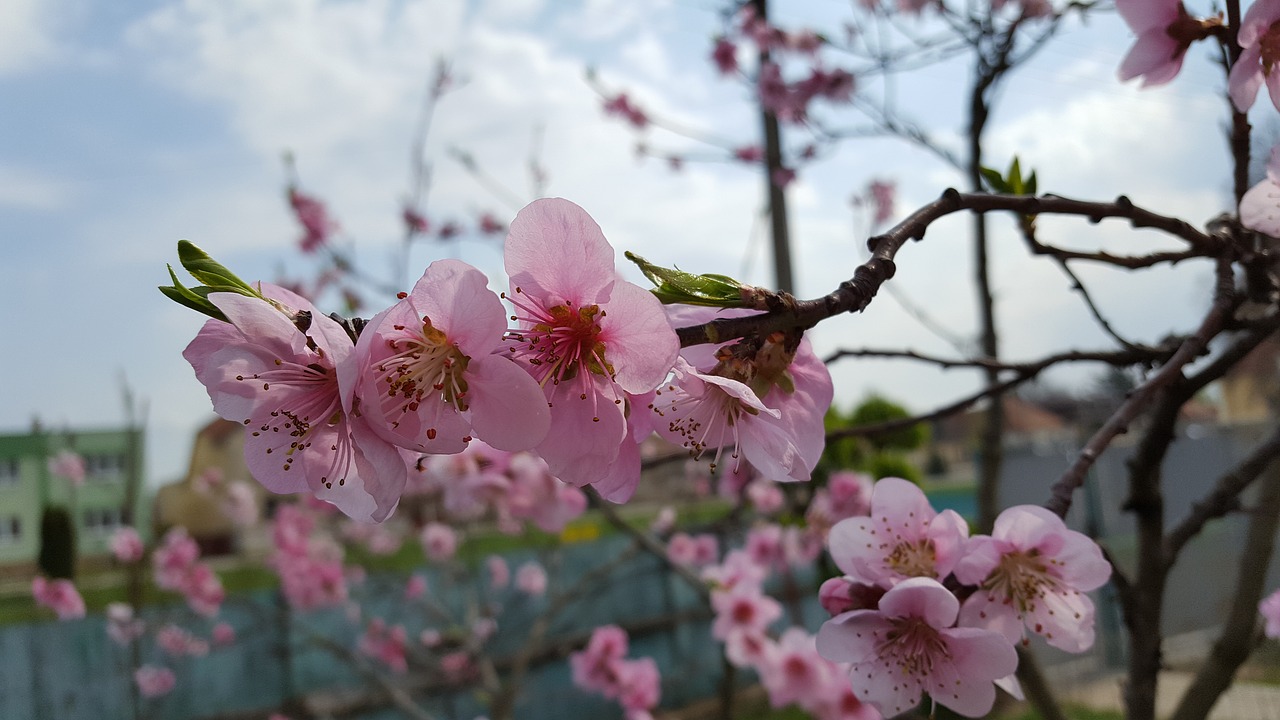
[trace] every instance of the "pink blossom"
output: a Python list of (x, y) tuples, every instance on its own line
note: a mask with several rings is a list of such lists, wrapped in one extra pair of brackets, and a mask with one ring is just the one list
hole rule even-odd
[(1270, 594), (1259, 603), (1259, 613), (1262, 615), (1265, 622), (1265, 637), (1274, 638), (1280, 637), (1280, 589)]
[(472, 638), (475, 642), (482, 645), (497, 632), (498, 626), (497, 621), (491, 617), (481, 617), (473, 622), (470, 629)]
[(1237, 109), (1245, 113), (1253, 104), (1259, 89), (1265, 82), (1273, 104), (1280, 109), (1280, 73), (1276, 72), (1275, 60), (1280, 50), (1280, 0), (1258, 0), (1250, 6), (1244, 17), (1239, 30), (1238, 39), (1242, 52), (1229, 74), (1228, 91)]
[(953, 511), (935, 512), (922, 491), (912, 483), (899, 478), (884, 478), (875, 484), (872, 496), (870, 517), (845, 519), (834, 525), (828, 538), (830, 553), (836, 565), (854, 581), (888, 587), (911, 577), (946, 578), (958, 560), (968, 533), (965, 521)]
[(712, 55), (713, 62), (722, 75), (728, 75), (736, 73), (739, 68), (737, 58), (737, 46), (726, 37), (720, 36), (715, 39)]
[(487, 235), (492, 235), (505, 232), (507, 228), (505, 224), (500, 221), (491, 213), (486, 212), (481, 215), (478, 225), (478, 228), (481, 233)]
[(131, 564), (141, 560), (145, 552), (145, 547), (137, 531), (129, 526), (122, 526), (113, 533), (110, 543), (112, 554), (120, 563)]
[(212, 398), (215, 411), (225, 418), (246, 425), (245, 461), (254, 478), (275, 493), (309, 492), (336, 505), (352, 518), (381, 521), (394, 509), (406, 480), (406, 463), (397, 448), (377, 437), (361, 414), (351, 412), (354, 390), (354, 345), (340, 325), (315, 309), (308, 301), (281, 288), (264, 284), (260, 288), (270, 301), (229, 293), (211, 293), (209, 298), (231, 321), (209, 320), (183, 353)]
[(425, 629), (420, 633), (419, 640), (422, 645), (429, 648), (433, 648), (439, 645), (442, 641), (442, 635), (437, 629)]
[(628, 712), (645, 711), (657, 706), (661, 696), (661, 677), (655, 661), (650, 656), (636, 659), (623, 661), (618, 665), (619, 687), (618, 700), (623, 709)]
[(676, 518), (676, 512), (675, 508), (669, 505), (665, 505), (659, 511), (650, 524), (649, 531), (657, 535), (664, 535), (672, 530), (675, 524)]
[(145, 630), (145, 625), (142, 620), (136, 619), (132, 606), (125, 603), (113, 602), (108, 605), (105, 612), (108, 636), (118, 645), (127, 646), (134, 640), (142, 635)]
[(175, 657), (189, 656), (196, 657), (207, 655), (209, 648), (208, 642), (194, 636), (188, 631), (174, 624), (170, 623), (159, 629), (156, 634), (156, 644), (166, 653)]
[(1116, 8), (1137, 37), (1133, 46), (1122, 61), (1118, 71), (1119, 80), (1124, 81), (1139, 77), (1143, 78), (1142, 86), (1149, 87), (1164, 84), (1175, 78), (1181, 68), (1187, 49), (1197, 39), (1198, 21), (1190, 17), (1180, 0), (1117, 0)]
[(827, 486), (816, 490), (806, 513), (806, 526), (825, 537), (834, 523), (849, 517), (869, 515), (873, 481), (870, 476), (845, 470), (832, 472), (828, 479)]
[(501, 349), (507, 314), (498, 296), (488, 289), (485, 275), (466, 263), (449, 259), (433, 262), (406, 297), (368, 322), (355, 347), (355, 362), (362, 370), (356, 392), (361, 410), (378, 436), (400, 447), (420, 453), (454, 453), (463, 450), (476, 433), (490, 445), (501, 450), (525, 450), (544, 440), (551, 419), (540, 386), (510, 358), (495, 353)]
[(278, 509), (272, 527), (272, 538), (276, 549), (269, 562), (281, 579), (281, 589), (290, 606), (299, 609), (310, 609), (340, 605), (346, 601), (348, 596), (347, 578), (342, 564), (343, 554), (341, 548), (329, 538), (311, 535), (315, 524), (314, 515), (298, 507), (286, 504)]
[(616, 277), (613, 250), (598, 226), (582, 208), (563, 199), (541, 199), (523, 208), (511, 224), (504, 255), (518, 327), (508, 333), (511, 353), (542, 386), (551, 409), (551, 430), (536, 449), (557, 478), (575, 486), (594, 484), (604, 497), (618, 503), (630, 498), (639, 479), (639, 448), (627, 441), (626, 396), (647, 393), (663, 381), (675, 361), (680, 344), (654, 295)]
[(699, 567), (715, 563), (718, 558), (718, 541), (715, 535), (707, 534), (692, 536), (682, 532), (676, 532), (668, 542), (668, 555), (671, 561), (677, 564)]
[(425, 525), (420, 533), (419, 538), (425, 555), (434, 562), (443, 562), (452, 558), (456, 552), (458, 544), (457, 536), (454, 530), (446, 524), (432, 522)]
[(821, 696), (831, 682), (830, 676), (835, 673), (835, 667), (817, 654), (814, 638), (802, 629), (793, 627), (784, 632), (777, 644), (760, 665), (761, 679), (768, 693), (771, 705), (776, 709), (793, 703), (807, 708), (810, 702)]
[(736, 148), (733, 152), (735, 158), (740, 161), (746, 163), (760, 163), (763, 159), (763, 151), (759, 145), (749, 145)]
[(388, 628), (382, 619), (374, 618), (368, 625), (365, 632), (359, 640), (358, 645), (361, 652), (383, 664), (395, 673), (403, 673), (407, 671), (406, 632), (403, 626), (398, 625)]
[(214, 488), (220, 486), (223, 481), (223, 472), (221, 468), (217, 466), (211, 466), (206, 468), (192, 479), (192, 483), (196, 491), (202, 494), (208, 494), (212, 492)]
[(779, 167), (773, 171), (771, 178), (773, 184), (780, 188), (787, 188), (796, 178), (796, 172), (792, 169), (784, 167)]
[(638, 129), (645, 129), (649, 123), (648, 117), (640, 108), (633, 104), (625, 93), (621, 93), (605, 101), (604, 108), (606, 115), (619, 117), (625, 120)]
[(518, 453), (511, 457), (507, 474), (510, 481), (505, 494), (498, 497), (500, 511), (505, 511), (514, 519), (532, 521), (539, 529), (549, 533), (559, 533), (572, 520), (580, 516), (586, 509), (586, 496), (578, 488), (564, 483), (551, 475), (545, 461), (531, 453)]
[(570, 654), (569, 661), (574, 684), (581, 689), (598, 692), (609, 698), (617, 696), (617, 665), (626, 656), (628, 649), (628, 638), (626, 632), (616, 625), (598, 626), (592, 633), (584, 650)]
[(225, 647), (233, 644), (236, 639), (236, 631), (228, 622), (219, 622), (211, 629), (211, 639), (215, 647)]
[(722, 448), (729, 448), (736, 468), (738, 458), (743, 458), (770, 480), (808, 480), (812, 468), (791, 431), (790, 418), (785, 418), (779, 410), (766, 406), (746, 384), (731, 378), (698, 372), (683, 356), (675, 364), (675, 381), (664, 388), (653, 403), (653, 410), (666, 424), (657, 426), (658, 433), (669, 441), (687, 448), (695, 459), (708, 450), (714, 451), (713, 470), (718, 464)]
[(879, 586), (853, 582), (845, 577), (834, 577), (823, 582), (819, 589), (819, 600), (824, 610), (833, 616), (854, 610), (873, 609), (877, 607), (879, 600), (886, 590)]
[(339, 229), (337, 223), (332, 220), (324, 203), (317, 199), (299, 192), (291, 187), (288, 192), (288, 200), (298, 222), (302, 225), (304, 233), (299, 241), (302, 252), (313, 252), (326, 243), (331, 235)]
[(447, 221), (439, 228), (437, 235), (439, 240), (448, 240), (460, 234), (462, 230), (460, 225), (454, 221)]
[(189, 607), (198, 614), (205, 617), (212, 617), (216, 616), (225, 597), (225, 592), (220, 580), (208, 564), (202, 563), (195, 563), (190, 569), (177, 589), (186, 599)]
[(895, 207), (896, 185), (893, 181), (873, 180), (868, 184), (867, 193), (872, 203), (874, 210), (872, 222), (874, 226), (880, 226), (893, 217)]
[(225, 498), (222, 504), (223, 512), (232, 523), (240, 527), (246, 527), (255, 523), (259, 516), (259, 510), (257, 498), (249, 484), (245, 482), (234, 482), (228, 484)]
[(540, 564), (534, 561), (528, 561), (521, 565), (516, 572), (515, 585), (517, 589), (529, 596), (540, 596), (546, 592), (548, 581), (546, 572)]
[(142, 696), (149, 699), (161, 697), (171, 692), (177, 682), (173, 672), (167, 668), (150, 665), (144, 665), (136, 670), (134, 674), (134, 680)]
[(190, 568), (199, 558), (199, 547), (182, 526), (176, 526), (168, 531), (152, 555), (153, 572), (156, 584), (163, 589), (173, 590), (181, 586)]
[(760, 478), (748, 484), (746, 491), (747, 497), (755, 511), (762, 515), (771, 515), (782, 510), (785, 503), (785, 498), (781, 490), (776, 483)]
[(960, 616), (961, 624), (1001, 632), (1012, 645), (1024, 637), (1024, 626), (1045, 637), (1049, 644), (1070, 652), (1082, 652), (1094, 644), (1094, 605), (1084, 593), (1098, 588), (1109, 579), (1112, 570), (1096, 544), (1085, 535), (1067, 528), (1059, 516), (1041, 507), (1025, 505), (1008, 508), (997, 517), (991, 535), (970, 538), (954, 571), (959, 582), (980, 587), (964, 603)]
[(716, 616), (712, 628), (712, 636), (725, 642), (732, 634), (745, 632), (755, 634), (763, 634), (771, 623), (781, 616), (781, 606), (769, 596), (763, 594), (758, 588), (746, 586), (738, 586), (728, 591), (717, 591), (712, 593), (712, 606)]
[(489, 585), (492, 590), (500, 590), (506, 588), (510, 581), (510, 572), (509, 567), (505, 560), (501, 557), (496, 555), (491, 555), (486, 560), (486, 565), (489, 576)]
[(716, 590), (731, 591), (740, 587), (758, 591), (768, 573), (767, 569), (755, 561), (747, 551), (739, 549), (728, 553), (720, 565), (707, 568), (702, 572), (702, 577), (713, 585)]
[(65, 579), (57, 579), (49, 580), (40, 575), (32, 580), (32, 594), (37, 605), (46, 607), (54, 611), (60, 620), (66, 620), (84, 617), (86, 610), (84, 602), (72, 581)]
[(1274, 237), (1280, 236), (1280, 145), (1276, 145), (1271, 151), (1266, 168), (1266, 176), (1257, 184), (1248, 190), (1240, 201), (1239, 212), (1241, 223), (1247, 228)]
[(425, 577), (420, 574), (413, 574), (406, 584), (404, 592), (404, 597), (409, 600), (418, 599), (425, 595), (428, 589), (428, 585)]
[(1014, 673), (1018, 659), (1013, 647), (1000, 634), (976, 628), (953, 628), (959, 609), (959, 601), (936, 581), (926, 577), (913, 577), (899, 582), (880, 599), (877, 610), (855, 610), (838, 616), (824, 623), (817, 636), (817, 652), (832, 662), (852, 664), (849, 673), (860, 699), (875, 706), (885, 716), (902, 714), (919, 704), (922, 692), (928, 692), (933, 700), (967, 717), (980, 717), (991, 710), (995, 697), (994, 681)]
[(402, 218), (405, 224), (406, 230), (409, 235), (422, 234), (429, 232), (430, 224), (425, 216), (412, 207), (407, 206), (402, 209)]
[(445, 677), (454, 682), (459, 682), (467, 677), (474, 669), (471, 658), (465, 650), (446, 654), (440, 658), (440, 667)]
[(48, 459), (48, 469), (50, 473), (64, 478), (70, 481), (72, 485), (79, 486), (84, 484), (86, 477), (86, 469), (84, 457), (70, 450), (62, 450), (55, 456)]

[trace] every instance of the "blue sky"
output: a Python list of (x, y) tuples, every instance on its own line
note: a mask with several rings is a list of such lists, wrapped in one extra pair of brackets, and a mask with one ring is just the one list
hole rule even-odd
[[(545, 129), (540, 156), (550, 175), (549, 193), (577, 201), (596, 217), (615, 246), (688, 269), (736, 274), (746, 266), (748, 282), (769, 283), (765, 258), (745, 259), (763, 183), (754, 170), (726, 163), (690, 164), (680, 173), (635, 157), (631, 132), (601, 115), (598, 98), (582, 78), (588, 65), (657, 114), (750, 144), (757, 125), (741, 88), (718, 79), (705, 59), (720, 22), (711, 1), (455, 0), (203, 0), (97, 3), (86, 0), (8, 0), (0, 9), (0, 296), (10, 315), (1, 363), (0, 431), (23, 431), (37, 415), (49, 429), (108, 426), (121, 422), (120, 373), (149, 404), (149, 478), (156, 484), (183, 474), (193, 431), (212, 417), (207, 397), (179, 355), (202, 321), (157, 293), (180, 237), (193, 240), (248, 279), (273, 279), (281, 267), (300, 268), (296, 229), (283, 200), (282, 152), (295, 152), (305, 189), (327, 200), (368, 270), (386, 272), (400, 231), (398, 209), (408, 183), (408, 146), (422, 90), (437, 57), (450, 57), (463, 83), (439, 106), (428, 145), (437, 170), (428, 209), (431, 216), (472, 220), (479, 211), (515, 214), (445, 156), (450, 145), (470, 151), (488, 172), (531, 200), (525, 167), (536, 127)], [(1172, 86), (1148, 92), (1116, 83), (1113, 72), (1131, 39), (1117, 18), (1104, 16), (1066, 32), (1009, 83), (990, 133), (989, 156), (1001, 166), (1014, 151), (1039, 171), (1042, 190), (1105, 200), (1123, 192), (1150, 207), (1201, 221), (1227, 208), (1225, 144), (1220, 137), (1222, 80), (1201, 52)], [(864, 233), (847, 200), (875, 176), (899, 181), (901, 214), (961, 180), (925, 154), (895, 141), (862, 141), (806, 172), (791, 190), (800, 295), (827, 293), (861, 261)], [(1028, 261), (1006, 228), (997, 239), (996, 283), (1007, 349), (1016, 359), (1068, 346), (1107, 347), (1058, 272), (1049, 263)], [(1120, 329), (1147, 341), (1187, 327), (1210, 290), (1203, 266), (1119, 281), (1104, 268), (1079, 269)], [(926, 241), (903, 250), (896, 285), (961, 335), (975, 325), (963, 219), (937, 225)], [(977, 376), (880, 362), (847, 361), (834, 368), (840, 402), (877, 390), (921, 411), (976, 388)], [(948, 347), (882, 296), (865, 314), (826, 324), (814, 337), (822, 350), (858, 344), (945, 353)], [(957, 143), (965, 66), (953, 62), (900, 82), (904, 107), (946, 143)], [(1122, 250), (1154, 246), (1153, 235), (1128, 233), (1122, 224), (1044, 221), (1045, 238), (1066, 245)], [(434, 257), (457, 252), (503, 285), (499, 250), (493, 246), (423, 247), (413, 254), (412, 279)], [(848, 3), (815, 0), (787, 5), (792, 21), (847, 19)], [(652, 145), (679, 148), (685, 141), (653, 131)]]

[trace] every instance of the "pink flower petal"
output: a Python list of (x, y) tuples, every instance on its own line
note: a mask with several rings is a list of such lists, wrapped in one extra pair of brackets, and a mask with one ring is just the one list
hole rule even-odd
[(550, 414), (543, 391), (528, 373), (509, 360), (499, 356), (472, 357), (467, 372), (470, 380), (468, 395), (471, 411), (471, 422), (478, 436), (497, 449), (511, 451), (526, 450), (538, 444), (545, 438), (550, 427)]
[(549, 305), (561, 304), (565, 300), (571, 300), (576, 307), (608, 301), (614, 282), (614, 252), (597, 223), (580, 206), (561, 198), (535, 200), (519, 212), (511, 224), (504, 251), (505, 265), (513, 289), (522, 287), (533, 296), (551, 299)]
[(651, 390), (663, 381), (674, 365), (680, 350), (678, 339), (664, 313), (661, 304), (653, 294), (631, 283), (619, 282), (614, 285), (606, 310), (608, 315), (601, 320), (602, 338), (606, 346), (606, 357), (616, 369), (615, 380), (622, 389), (630, 393), (642, 393)]

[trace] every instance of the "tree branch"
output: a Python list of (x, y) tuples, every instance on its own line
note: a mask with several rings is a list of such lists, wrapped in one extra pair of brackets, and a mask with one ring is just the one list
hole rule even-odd
[(1215, 255), (1223, 249), (1228, 240), (1201, 232), (1183, 220), (1157, 214), (1136, 206), (1123, 196), (1110, 203), (1077, 200), (1055, 196), (1015, 196), (966, 193), (948, 189), (935, 201), (921, 208), (890, 230), (867, 240), (872, 256), (855, 270), (854, 276), (825, 297), (804, 301), (790, 300), (785, 308), (747, 317), (725, 318), (676, 330), (682, 346), (723, 342), (753, 334), (796, 328), (807, 329), (830, 317), (864, 309), (874, 297), (880, 286), (895, 274), (895, 255), (908, 240), (923, 238), (930, 224), (948, 215), (964, 211), (979, 213), (1010, 211), (1021, 214), (1057, 214), (1081, 216), (1095, 222), (1111, 217), (1128, 219), (1133, 227), (1157, 229), (1187, 242), (1192, 249), (1204, 255)]

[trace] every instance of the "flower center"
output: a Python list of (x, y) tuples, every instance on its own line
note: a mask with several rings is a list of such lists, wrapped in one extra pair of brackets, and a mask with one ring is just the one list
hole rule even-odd
[[(512, 319), (526, 322), (531, 326), (527, 329), (511, 333), (511, 338), (520, 343), (512, 349), (525, 356), (536, 369), (535, 376), (544, 387), (548, 381), (555, 385), (587, 373), (614, 378), (614, 369), (605, 357), (606, 347), (601, 337), (602, 329), (600, 322), (607, 314), (595, 304), (574, 308), (571, 301), (545, 309), (504, 295), (525, 315), (512, 315)], [(522, 295), (522, 290), (518, 286), (515, 293)]]
[[(400, 335), (389, 336), (386, 341), (393, 354), (381, 361), (377, 366), (379, 388), (383, 392), (382, 407), (390, 415), (416, 412), (423, 401), (438, 399), (459, 411), (468, 410), (467, 383), (464, 376), (470, 357), (462, 354), (456, 344), (450, 343), (444, 332), (433, 327), (430, 317), (423, 316), (421, 326), (412, 328), (402, 325), (394, 325), (393, 330)], [(393, 419), (391, 427), (398, 427), (399, 423)], [(433, 430), (428, 430), (428, 437), (432, 439)]]
[(1272, 24), (1268, 29), (1259, 39), (1259, 45), (1264, 75), (1269, 76), (1280, 59), (1280, 21)]
[(503, 292), (502, 297), (512, 302), (517, 311), (509, 318), (522, 324), (522, 328), (508, 331), (506, 339), (512, 343), (508, 348), (513, 357), (521, 358), (529, 364), (531, 373), (543, 388), (550, 384), (554, 390), (562, 384), (576, 379), (579, 383), (579, 399), (593, 402), (593, 420), (599, 422), (599, 414), (596, 406), (602, 394), (616, 405), (622, 405), (622, 398), (617, 390), (605, 388), (602, 393), (595, 379), (608, 379), (611, 388), (615, 375), (614, 367), (606, 358), (607, 349), (601, 322), (608, 314), (596, 304), (574, 307), (572, 301), (549, 307), (527, 300), (521, 288), (517, 286), (514, 298)]
[[(283, 470), (288, 471), (304, 450), (311, 449), (317, 430), (336, 431), (337, 438), (319, 451), (332, 453), (330, 462), (319, 482), (330, 488), (335, 478), (341, 486), (352, 461), (352, 449), (349, 436), (342, 426), (345, 419), (341, 404), (336, 374), (318, 362), (305, 365), (295, 361), (285, 361), (278, 358), (274, 361), (275, 369), (259, 372), (249, 376), (237, 375), (236, 381), (261, 383), (262, 391), (274, 394), (280, 403), (251, 430), (252, 437), (267, 437), (275, 440), (264, 449), (268, 456), (282, 450)], [(254, 419), (245, 419), (243, 425), (254, 426)], [(314, 350), (321, 359), (324, 354)]]
[(950, 656), (947, 646), (935, 628), (919, 617), (890, 618), (891, 626), (879, 644), (877, 654), (883, 663), (904, 680), (909, 678), (917, 680), (928, 677), (932, 674), (935, 663)]
[(886, 564), (895, 572), (908, 577), (931, 577), (935, 576), (936, 560), (936, 551), (931, 541), (927, 539), (922, 539), (912, 542), (904, 542), (896, 545), (886, 558)]
[(1049, 566), (1059, 562), (1052, 559), (1046, 560), (1036, 548), (1028, 551), (1019, 551), (1003, 554), (997, 566), (983, 583), (982, 588), (992, 594), (1012, 601), (1021, 613), (1034, 611), (1036, 601), (1050, 592), (1057, 592), (1060, 588), (1060, 584)]

